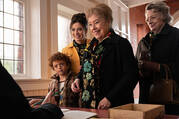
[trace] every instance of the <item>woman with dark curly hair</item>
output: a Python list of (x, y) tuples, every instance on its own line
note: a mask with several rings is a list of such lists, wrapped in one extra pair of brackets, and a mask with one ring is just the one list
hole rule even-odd
[(86, 39), (87, 29), (87, 22), (86, 17), (84, 13), (76, 13), (78, 14), (74, 14), (71, 19), (70, 28), (71, 34), (73, 38), (74, 39), (72, 43), (71, 43), (66, 47), (63, 49), (62, 50), (63, 53), (69, 56), (72, 64), (72, 71), (76, 73), (76, 74), (79, 73), (83, 59), (84, 49), (89, 45), (90, 41), (91, 40)]

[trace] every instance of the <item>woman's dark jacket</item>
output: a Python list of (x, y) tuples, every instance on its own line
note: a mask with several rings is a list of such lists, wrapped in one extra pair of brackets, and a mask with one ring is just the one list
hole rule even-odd
[[(165, 25), (162, 30), (159, 34), (157, 34), (152, 42), (151, 53), (151, 61), (156, 62), (160, 64), (167, 64), (170, 68), (172, 72), (173, 79), (179, 84), (179, 29), (176, 28), (169, 25), (170, 24), (165, 24)], [(149, 32), (139, 43), (136, 55), (138, 60), (139, 60), (139, 57), (142, 51), (145, 50), (143, 46), (144, 42), (148, 42), (150, 38), (149, 37)]]
[[(66, 80), (64, 84), (64, 87), (62, 97), (63, 97), (62, 100), (62, 104), (60, 104), (60, 106), (65, 107), (80, 107), (79, 100), (80, 102), (79, 97), (79, 93), (76, 93), (72, 92), (71, 88), (71, 84), (73, 83), (75, 75), (73, 74), (75, 73), (69, 72)], [(59, 75), (55, 74), (50, 78), (53, 79), (60, 81), (60, 79)]]
[(133, 89), (135, 88), (138, 78), (138, 72), (137, 63), (134, 56), (132, 48), (128, 40), (119, 36), (112, 30), (111, 29), (111, 34), (109, 39), (106, 39), (104, 44), (105, 50), (103, 54), (103, 57), (101, 61), (100, 70), (101, 83), (102, 83), (101, 87), (101, 91), (107, 99), (111, 102), (112, 106), (112, 107), (121, 105), (129, 103), (133, 103)]
[[(109, 34), (110, 34), (108, 38), (103, 41), (102, 41), (104, 49), (103, 55), (101, 61), (99, 68), (99, 83), (100, 81), (99, 89), (101, 93), (98, 95), (102, 95), (102, 97), (100, 100), (105, 97), (111, 102), (111, 107), (113, 107), (129, 103), (133, 103), (134, 102), (133, 93), (133, 89), (135, 88), (138, 78), (138, 71), (137, 62), (135, 59), (132, 48), (128, 40), (119, 36), (111, 29)], [(98, 41), (94, 38), (91, 42), (92, 45), (93, 41)]]
[[(178, 88), (179, 84), (179, 29), (176, 28), (169, 25), (170, 24), (165, 24), (165, 25), (159, 34), (157, 34), (154, 38), (152, 42), (152, 45), (150, 49), (151, 51), (151, 61), (154, 62), (161, 64), (166, 64), (168, 65), (171, 71), (173, 79), (176, 81), (177, 85)], [(139, 80), (140, 88), (140, 99), (139, 99), (141, 103), (148, 103), (148, 99), (150, 87), (152, 83), (153, 77), (152, 75), (148, 77), (141, 77), (141, 80)], [(141, 52), (146, 50), (145, 46), (144, 44), (150, 40), (149, 36), (149, 32), (139, 43), (136, 55), (137, 59), (140, 60), (140, 58)], [(179, 105), (165, 105), (166, 111), (166, 113), (173, 114), (177, 111), (175, 110), (179, 110)], [(165, 73), (164, 67), (161, 66), (163, 65), (160, 65), (160, 75)], [(162, 73), (163, 71), (164, 73)], [(162, 76), (164, 76), (163, 74)]]

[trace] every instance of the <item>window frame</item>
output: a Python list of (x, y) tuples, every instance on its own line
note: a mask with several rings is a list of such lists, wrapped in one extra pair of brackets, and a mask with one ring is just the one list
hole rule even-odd
[[(14, 73), (10, 75), (14, 76), (12, 77), (17, 76), (24, 76), (25, 72), (26, 72), (25, 67), (25, 62), (26, 64), (25, 58), (25, 54), (26, 56), (25, 51), (26, 51), (25, 44), (26, 40), (25, 35), (25, 27), (26, 29), (25, 24), (25, 1), (23, 0), (12, 0), (14, 3), (14, 1), (19, 2), (23, 4), (23, 12), (22, 16), (23, 20), (23, 29), (16, 30), (18, 31), (22, 31), (23, 35), (23, 42), (22, 44), (6, 43), (3, 41), (3, 44), (10, 45), (12, 45), (13, 49), (13, 54), (14, 54), (15, 50), (14, 47), (19, 46), (21, 46), (23, 49), (23, 58), (21, 60), (17, 59), (15, 59), (13, 55), (13, 59), (12, 57), (11, 59), (7, 59), (3, 56), (2, 60), (7, 61), (9, 60), (10, 61), (14, 62), (19, 61), (23, 61), (23, 73), (21, 73), (15, 74), (15, 71), (12, 72)], [(12, 30), (12, 32), (13, 32), (17, 31), (13, 28), (7, 28), (3, 26), (2, 28), (3, 30), (5, 29)], [(1, 13), (6, 13), (4, 10), (4, 1), (3, 3), (3, 12)], [(13, 13), (12, 16), (14, 17), (17, 15)], [(14, 68), (15, 64), (13, 67), (13, 71), (14, 70), (15, 66)], [(13, 21), (13, 26), (14, 24), (14, 19)], [(10, 14), (12, 13), (7, 13)], [(14, 34), (13, 37), (14, 39)], [(13, 9), (14, 11), (14, 8)], [(4, 18), (4, 15), (3, 16)], [(3, 36), (4, 38), (4, 35)], [(4, 49), (4, 46), (3, 47)]]
[[(39, 39), (40, 32), (40, 30), (38, 28), (39, 26), (36, 27), (38, 32), (37, 31), (37, 35), (39, 33), (36, 37), (35, 36), (36, 42), (33, 38), (33, 32), (32, 34), (33, 29), (35, 29), (32, 25), (32, 19), (35, 17), (31, 15), (36, 12), (32, 10), (34, 8), (33, 4), (34, 6), (33, 0), (32, 1), (26, 0), (18, 0), (21, 1), (24, 3), (24, 73), (22, 74), (12, 74), (12, 77), (16, 80), (26, 80), (37, 79), (41, 79), (40, 66), (41, 68), (40, 61), (42, 59), (38, 58), (34, 58), (32, 57), (36, 55), (38, 56), (36, 57), (41, 57), (37, 55), (39, 54), (40, 54), (40, 48), (36, 48), (39, 47), (40, 47), (40, 37)], [(39, 5), (37, 0), (37, 6)], [(38, 15), (38, 9), (36, 9)], [(35, 49), (38, 52), (34, 52)], [(37, 21), (35, 21), (35, 25), (36, 24)], [(33, 64), (38, 64), (34, 66)], [(35, 76), (35, 74), (38, 74), (38, 75)], [(34, 72), (38, 72), (36, 73), (34, 74)], [(37, 44), (34, 46), (32, 45)], [(39, 17), (40, 19), (40, 16)], [(33, 54), (35, 55), (32, 55)], [(37, 60), (38, 59), (40, 60)]]
[(129, 8), (124, 4), (120, 1), (116, 0), (111, 0), (113, 1), (108, 0), (108, 3), (111, 8), (113, 12), (113, 22), (112, 27), (113, 27), (115, 32), (123, 37), (128, 39), (129, 41), (130, 42), (131, 42), (130, 35), (130, 31), (129, 16)]

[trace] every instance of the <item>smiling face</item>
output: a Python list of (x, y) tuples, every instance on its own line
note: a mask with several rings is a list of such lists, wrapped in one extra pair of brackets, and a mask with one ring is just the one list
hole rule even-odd
[(70, 66), (67, 66), (66, 62), (62, 60), (55, 60), (57, 61), (53, 61), (52, 66), (53, 64), (53, 70), (58, 74), (61, 76), (63, 76), (67, 74), (69, 67)]
[(109, 22), (105, 21), (105, 19), (98, 16), (98, 15), (92, 14), (94, 15), (89, 16), (88, 21), (88, 26), (92, 34), (97, 40), (102, 41), (106, 36), (109, 31)]
[(85, 35), (86, 37), (86, 32), (82, 25), (78, 22), (77, 22), (73, 24), (71, 28), (71, 32), (72, 36), (77, 43), (79, 44), (83, 44), (84, 43)]
[(160, 12), (155, 12), (154, 9), (150, 9), (152, 10), (147, 10), (145, 14), (146, 22), (150, 29), (150, 30), (156, 34), (160, 32), (163, 27), (165, 23), (164, 23), (162, 14), (158, 13)]

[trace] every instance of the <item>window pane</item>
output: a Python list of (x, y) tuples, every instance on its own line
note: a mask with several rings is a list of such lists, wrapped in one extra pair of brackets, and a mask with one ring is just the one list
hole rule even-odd
[(11, 74), (16, 74), (23, 73), (24, 61), (24, 27), (24, 12), (23, 14), (24, 5), (23, 0), (0, 0), (0, 59), (2, 59), (3, 64)]
[(4, 64), (4, 60), (2, 59), (0, 59), (2, 66)]
[(20, 25), (20, 17), (18, 17), (14, 16), (14, 29), (19, 30), (20, 28), (19, 29)]
[(14, 14), (18, 16), (23, 16), (23, 4), (19, 2), (15, 1), (14, 2)]
[(8, 45), (4, 44), (4, 59), (13, 59), (13, 45)]
[(4, 0), (4, 12), (10, 13), (13, 14), (13, 0)]
[(0, 43), (4, 42), (3, 41), (3, 28), (0, 27)]
[(179, 28), (179, 21), (177, 22), (175, 22), (177, 23), (173, 26)]
[(15, 74), (22, 74), (23, 72), (23, 61), (15, 61)]
[(4, 66), (8, 71), (10, 74), (13, 74), (13, 61), (5, 60), (4, 61)]
[(20, 17), (14, 16), (14, 29), (18, 30), (22, 30), (23, 28), (23, 19)]
[(10, 28), (13, 29), (13, 15), (8, 14), (4, 13), (4, 27)]
[(70, 24), (70, 19), (67, 18), (62, 16), (58, 16), (58, 35), (59, 33), (58, 38), (58, 51), (60, 51), (65, 47), (71, 42), (72, 42), (72, 38), (71, 38), (69, 26)]
[(3, 59), (3, 44), (0, 43), (0, 59)]
[(15, 58), (14, 56), (15, 60), (23, 60), (23, 47), (21, 46), (14, 46), (15, 53), (14, 51), (15, 55)]
[(9, 43), (13, 44), (13, 30), (5, 29), (4, 30), (4, 43)]
[(0, 12), (0, 26), (3, 26), (3, 14), (4, 13)]
[(18, 31), (14, 31), (14, 44), (24, 45), (23, 44), (23, 32)]
[(3, 0), (0, 0), (0, 11), (3, 11)]
[(122, 33), (122, 37), (127, 38), (129, 37), (127, 35)]
[(18, 40), (20, 40), (19, 35), (19, 31), (14, 31), (14, 44), (19, 44), (20, 41)]
[(24, 26), (24, 22), (23, 24), (24, 19), (21, 17), (20, 16), (20, 20), (19, 29), (22, 30), (23, 30)]

